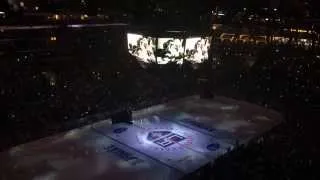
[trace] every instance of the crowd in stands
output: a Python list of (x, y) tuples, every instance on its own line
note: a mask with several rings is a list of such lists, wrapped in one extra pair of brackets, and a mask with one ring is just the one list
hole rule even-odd
[(275, 108), (281, 110), (288, 104), (298, 104), (312, 107), (316, 107), (319, 100), (319, 89), (320, 91), (319, 76), (320, 56), (318, 55), (319, 49), (306, 49), (301, 46), (294, 46), (282, 44), (254, 45), (249, 45), (254, 47), (248, 47), (248, 44), (234, 43), (218, 44), (215, 52), (214, 58), (217, 59), (216, 64), (216, 81), (218, 89), (232, 89), (237, 91), (237, 93), (242, 95), (244, 99), (255, 102), (264, 106)]
[[(187, 62), (182, 65), (171, 63), (164, 65), (148, 64), (143, 67), (138, 63), (136, 58), (124, 53), (120, 53), (113, 48), (104, 48), (102, 57), (98, 55), (90, 56), (85, 49), (79, 49), (67, 58), (52, 58), (49, 62), (38, 56), (14, 54), (4, 56), (0, 62), (0, 99), (1, 105), (0, 150), (83, 125), (91, 123), (90, 119), (80, 125), (78, 120), (98, 113), (105, 112), (111, 113), (120, 109), (137, 109), (164, 102), (168, 100), (193, 94), (198, 91), (197, 78), (206, 77), (213, 81), (212, 90), (217, 94), (244, 100), (270, 108), (276, 109), (283, 113), (286, 118), (285, 122), (262, 137), (251, 143), (246, 147), (237, 147), (236, 150), (218, 159), (210, 173), (214, 179), (318, 179), (314, 157), (319, 154), (319, 148), (317, 140), (317, 119), (319, 113), (320, 75), (320, 64), (319, 49), (307, 49), (295, 46), (274, 44), (258, 45), (220, 42), (213, 46), (213, 62), (200, 64), (196, 69), (192, 64)], [(109, 45), (113, 47), (113, 41), (108, 40)], [(89, 53), (99, 53), (90, 50)]]
[[(218, 43), (220, 57), (216, 70), (216, 78), (218, 78), (215, 85), (215, 92), (254, 103), (270, 108), (276, 109), (282, 113), (285, 118), (285, 122), (268, 133), (245, 147), (239, 147), (234, 151), (218, 159), (215, 164), (211, 169), (212, 173), (210, 173), (214, 179), (319, 179), (319, 174), (316, 170), (316, 164), (319, 162), (315, 159), (319, 154), (319, 142), (314, 138), (319, 135), (318, 130), (320, 111), (320, 68), (319, 49), (315, 48), (306, 48), (302, 46), (295, 46), (283, 44), (251, 45), (252, 51), (241, 51), (248, 48), (248, 44), (234, 43)], [(248, 62), (252, 53), (256, 54), (254, 63), (250, 64), (248, 69)]]
[(320, 175), (317, 170), (320, 142), (315, 137), (319, 136), (320, 98), (320, 66), (319, 49), (286, 44), (259, 44), (261, 45), (226, 41), (227, 42), (216, 41), (212, 47), (214, 63), (211, 76), (214, 76), (212, 90), (217, 94), (244, 100), (269, 108), (275, 109), (282, 113), (285, 119), (283, 123), (261, 137), (256, 139), (245, 146), (241, 145), (231, 152), (219, 158), (213, 163), (189, 176), (185, 179), (247, 179), (319, 179)]
[(1, 141), (0, 149), (4, 150), (10, 147), (81, 126), (92, 122), (87, 118), (85, 123), (79, 120), (101, 112), (108, 114), (124, 109), (139, 109), (192, 93), (193, 87), (182, 73), (183, 69), (175, 64), (169, 64), (161, 67), (156, 64), (150, 64), (146, 70), (142, 68), (135, 57), (127, 54), (125, 50), (120, 51), (122, 43), (116, 38), (103, 32), (94, 37), (90, 34), (75, 46), (64, 46), (72, 53), (60, 52), (63, 47), (53, 48), (49, 56), (39, 56), (35, 53), (21, 53), (13, 51), (2, 56), (0, 64), (0, 88), (1, 116), (0, 137)]

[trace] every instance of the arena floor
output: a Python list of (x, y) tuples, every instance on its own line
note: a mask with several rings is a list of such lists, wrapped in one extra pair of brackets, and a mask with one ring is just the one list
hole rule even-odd
[(238, 144), (245, 144), (269, 130), (281, 122), (283, 118), (277, 112), (248, 103), (222, 97), (217, 97), (213, 100), (199, 99), (196, 95), (134, 112), (132, 125), (123, 123), (112, 125), (110, 120), (103, 120), (98, 123), (26, 144), (20, 145), (0, 154), (0, 179), (61, 179), (65, 180), (76, 179), (113, 179), (178, 179), (187, 174), (191, 173), (222, 155), (229, 152)]

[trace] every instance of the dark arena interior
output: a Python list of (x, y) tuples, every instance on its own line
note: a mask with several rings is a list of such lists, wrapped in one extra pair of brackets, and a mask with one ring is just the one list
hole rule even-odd
[(5, 0), (0, 3), (0, 180), (49, 179), (67, 180), (120, 179), (172, 180), (207, 179), (223, 180), (236, 179), (277, 179), (282, 180), (301, 179), (316, 180), (320, 179), (318, 168), (320, 153), (319, 129), (320, 107), (320, 4), (315, 0), (260, 0), (192, 1), (120, 0), (116, 2), (97, 0), (23, 0)]

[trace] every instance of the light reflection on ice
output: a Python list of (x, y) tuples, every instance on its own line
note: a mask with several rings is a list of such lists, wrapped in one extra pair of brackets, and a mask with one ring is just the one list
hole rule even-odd
[(80, 134), (78, 129), (74, 129), (76, 130), (72, 130), (66, 133), (64, 136), (65, 139), (73, 139), (80, 138)]
[(14, 147), (9, 150), (10, 157), (11, 156), (18, 156), (20, 152), (22, 152), (24, 149), (24, 145), (21, 145)]
[(265, 116), (254, 116), (253, 120), (254, 119), (264, 121), (270, 121), (272, 120)]
[(139, 132), (138, 131), (137, 136), (139, 143), (141, 143), (141, 145), (148, 147), (148, 146), (152, 146), (153, 144), (152, 142), (147, 139), (148, 133), (149, 132)]
[(230, 132), (236, 132), (238, 128), (242, 127), (246, 127), (251, 125), (251, 124), (245, 121), (235, 120), (237, 121), (222, 121), (221, 123), (217, 123), (216, 126), (217, 129), (226, 130)]
[(70, 167), (76, 164), (78, 164), (84, 159), (78, 158), (65, 158), (61, 159), (57, 159), (49, 162), (51, 166), (55, 168), (57, 170), (62, 170), (68, 168), (66, 167)]
[(33, 180), (55, 180), (57, 175), (56, 174), (55, 172), (48, 172), (48, 173), (34, 177)]
[(223, 106), (222, 105), (221, 110), (230, 110), (228, 111), (233, 110), (235, 111), (239, 109), (239, 106), (237, 105), (232, 105), (228, 106)]

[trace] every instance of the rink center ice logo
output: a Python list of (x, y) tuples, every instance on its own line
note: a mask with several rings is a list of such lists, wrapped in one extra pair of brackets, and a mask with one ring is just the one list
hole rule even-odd
[(149, 132), (147, 136), (147, 140), (152, 142), (164, 148), (166, 148), (178, 143), (186, 139), (186, 138), (182, 136), (177, 134), (170, 131), (151, 131), (153, 132)]
[[(156, 131), (152, 131), (147, 134), (147, 140), (156, 144), (162, 147), (162, 148), (166, 148), (171, 146), (177, 143), (181, 142), (186, 139), (186, 138), (180, 135), (167, 130), (162, 130), (164, 131), (158, 130), (154, 130)], [(126, 131), (128, 129), (125, 127), (121, 127), (113, 130), (113, 133), (118, 134), (120, 134)]]

